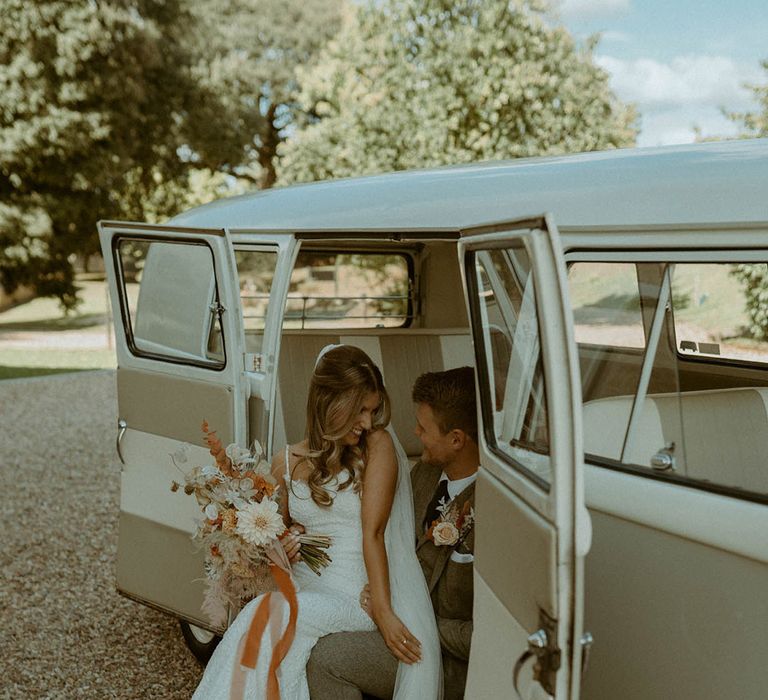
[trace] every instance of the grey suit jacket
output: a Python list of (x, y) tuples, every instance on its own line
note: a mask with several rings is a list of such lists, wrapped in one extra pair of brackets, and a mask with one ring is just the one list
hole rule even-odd
[[(443, 653), (444, 691), (445, 700), (463, 699), (472, 630), (473, 578), (473, 562), (461, 563), (451, 560), (451, 554), (457, 547), (436, 545), (423, 533), (423, 522), (427, 508), (435, 492), (441, 472), (439, 468), (419, 462), (413, 468), (411, 473), (417, 541), (416, 549), (430, 592), (437, 620), (439, 634)], [(474, 503), (474, 483), (456, 496), (456, 503), (459, 507), (468, 501)], [(460, 552), (474, 553), (474, 528), (460, 545)]]

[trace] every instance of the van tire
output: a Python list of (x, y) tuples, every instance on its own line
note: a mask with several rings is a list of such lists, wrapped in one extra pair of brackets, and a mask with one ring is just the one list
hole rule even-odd
[(213, 653), (221, 638), (221, 637), (209, 631), (194, 625), (184, 620), (179, 620), (181, 631), (187, 646), (202, 666), (205, 666)]

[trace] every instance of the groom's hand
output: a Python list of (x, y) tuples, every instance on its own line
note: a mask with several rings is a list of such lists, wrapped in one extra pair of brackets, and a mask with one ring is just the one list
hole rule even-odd
[(294, 523), (279, 537), (291, 565), (301, 560), (299, 536), (305, 532), (304, 526), (298, 523)]
[(368, 616), (372, 618), (370, 588), (369, 584), (366, 584), (362, 590), (359, 597), (360, 606)]

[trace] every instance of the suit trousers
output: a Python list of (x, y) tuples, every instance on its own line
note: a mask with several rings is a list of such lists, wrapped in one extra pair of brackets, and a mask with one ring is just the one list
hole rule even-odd
[(390, 700), (394, 691), (398, 662), (388, 649), (380, 633), (376, 632), (345, 632), (332, 634), (320, 639), (314, 649), (307, 666), (307, 676), (312, 700), (360, 700), (364, 698), (375, 698), (383, 700)]

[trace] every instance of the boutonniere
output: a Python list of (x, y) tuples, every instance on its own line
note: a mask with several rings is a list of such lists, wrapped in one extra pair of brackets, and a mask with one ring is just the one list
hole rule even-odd
[(461, 508), (452, 505), (453, 501), (447, 502), (441, 501), (438, 507), (440, 515), (432, 524), (427, 532), (427, 536), (436, 546), (454, 546), (464, 539), (472, 527), (474, 520), (474, 511), (469, 501), (465, 501)]

